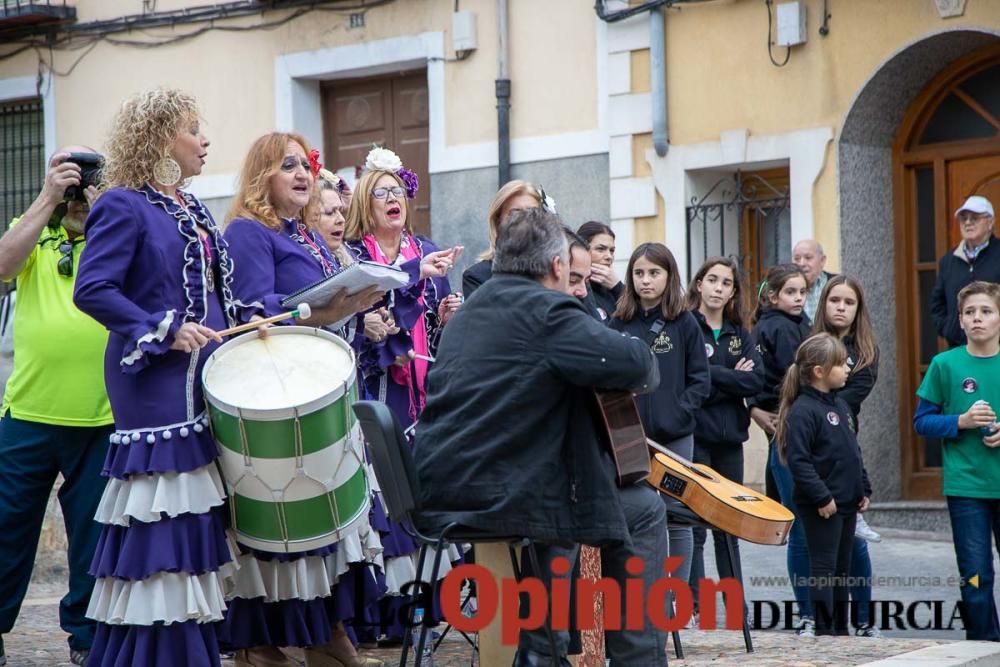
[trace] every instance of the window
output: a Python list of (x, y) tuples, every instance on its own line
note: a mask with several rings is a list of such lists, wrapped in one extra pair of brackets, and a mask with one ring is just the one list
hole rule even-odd
[(45, 170), (44, 124), (41, 100), (36, 99), (0, 103), (0, 223), (5, 230), (11, 219), (22, 214), (38, 194), (44, 182)]
[(788, 166), (761, 171), (728, 173), (707, 189), (707, 193), (687, 207), (688, 237), (687, 253), (689, 277), (696, 272), (705, 259), (713, 255), (727, 255), (738, 256), (751, 286), (759, 284), (770, 266), (790, 261), (791, 247), (791, 221)]

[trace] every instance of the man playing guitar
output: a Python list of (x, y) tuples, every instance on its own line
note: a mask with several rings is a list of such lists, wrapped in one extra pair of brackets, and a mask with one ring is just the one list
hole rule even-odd
[[(498, 232), (492, 279), (481, 287), (456, 314), (441, 337), (436, 363), (429, 375), (426, 406), (416, 430), (415, 455), (422, 493), (419, 525), (437, 530), (454, 521), (467, 528), (536, 539), (543, 572), (524, 572), (549, 584), (553, 576), (547, 567), (557, 555), (575, 559), (580, 543), (601, 546), (603, 576), (617, 578), (624, 587), (626, 559), (637, 555), (646, 565), (643, 575), (647, 590), (662, 574), (662, 564), (667, 554), (665, 509), (655, 490), (642, 483), (618, 488), (614, 466), (603, 441), (606, 437), (594, 408), (594, 388), (647, 392), (658, 384), (657, 366), (646, 342), (610, 330), (587, 313), (580, 301), (569, 294), (569, 248), (559, 217), (537, 208), (514, 213)], [(612, 665), (666, 665), (665, 634), (648, 622), (643, 630), (606, 633), (606, 649)], [(515, 667), (566, 663), (568, 632), (555, 632), (558, 656), (552, 656), (544, 629), (521, 632)]]

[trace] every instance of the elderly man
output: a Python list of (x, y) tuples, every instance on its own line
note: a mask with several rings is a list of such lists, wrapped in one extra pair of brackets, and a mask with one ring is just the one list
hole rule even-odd
[[(416, 430), (417, 472), (421, 482), (420, 523), (437, 530), (453, 521), (470, 528), (536, 539), (543, 572), (525, 572), (550, 584), (554, 576), (548, 566), (556, 555), (574, 560), (579, 542), (603, 546), (602, 575), (624, 582), (629, 576), (624, 563), (635, 555), (647, 566), (641, 576), (647, 590), (662, 574), (662, 563), (667, 554), (665, 509), (653, 489), (643, 484), (618, 488), (594, 413), (593, 388), (649, 391), (659, 383), (658, 369), (647, 342), (612, 331), (588, 314), (568, 282), (572, 271), (566, 235), (556, 216), (537, 208), (517, 212), (499, 229), (491, 279), (460, 309), (443, 333), (435, 365), (429, 374), (427, 403)], [(666, 666), (665, 634), (648, 624), (606, 633), (606, 648), (613, 665)], [(552, 656), (544, 630), (521, 631), (514, 667), (565, 665), (570, 636), (564, 631), (555, 631), (557, 656)]]
[(938, 334), (946, 340), (951, 348), (966, 344), (966, 337), (960, 326), (956, 300), (958, 292), (965, 286), (974, 281), (1000, 282), (1000, 244), (994, 234), (994, 210), (990, 201), (983, 196), (970, 196), (954, 215), (960, 229), (962, 240), (954, 250), (941, 258), (936, 281), (930, 297), (930, 310)]
[(802, 269), (806, 277), (808, 289), (805, 302), (804, 309), (810, 320), (814, 319), (822, 291), (832, 274), (824, 270), (826, 256), (820, 244), (812, 239), (805, 239), (798, 242), (793, 249), (793, 262)]
[(87, 201), (63, 201), (67, 188), (81, 185), (81, 167), (67, 160), (71, 152), (94, 153), (85, 147), (69, 147), (52, 156), (41, 194), (0, 240), (0, 278), (7, 281), (17, 278), (19, 295), (15, 315), (14, 338), (14, 368), (5, 390), (0, 421), (0, 575), (0, 665), (6, 664), (1, 635), (10, 632), (18, 615), (29, 581), (48, 499), (58, 474), (65, 479), (58, 493), (68, 536), (69, 590), (60, 603), (60, 625), (69, 634), (70, 662), (83, 666), (93, 640), (95, 623), (85, 617), (94, 583), (88, 572), (100, 535), (100, 525), (94, 519), (104, 487), (101, 472), (114, 424), (103, 381), (103, 359), (108, 335), (104, 328), (73, 306), (74, 270), (83, 247), (84, 220), (97, 191), (92, 185), (84, 190)]

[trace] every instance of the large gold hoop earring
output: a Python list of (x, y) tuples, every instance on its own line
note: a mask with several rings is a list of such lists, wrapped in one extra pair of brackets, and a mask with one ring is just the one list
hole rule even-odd
[(181, 169), (179, 164), (170, 155), (165, 155), (154, 164), (153, 171), (154, 180), (161, 185), (169, 187), (173, 187), (179, 183), (181, 179)]

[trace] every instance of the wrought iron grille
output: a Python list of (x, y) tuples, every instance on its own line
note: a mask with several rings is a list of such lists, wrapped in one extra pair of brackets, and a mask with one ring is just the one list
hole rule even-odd
[(0, 103), (0, 223), (5, 231), (11, 219), (25, 211), (40, 191), (44, 180), (45, 170), (44, 124), (41, 100), (36, 99)]
[(708, 257), (716, 255), (737, 257), (750, 279), (756, 282), (771, 265), (790, 260), (791, 243), (790, 218), (790, 197), (788, 188), (779, 188), (759, 175), (736, 172), (717, 181), (704, 196), (692, 198), (691, 205), (687, 207), (687, 262), (689, 279)]

